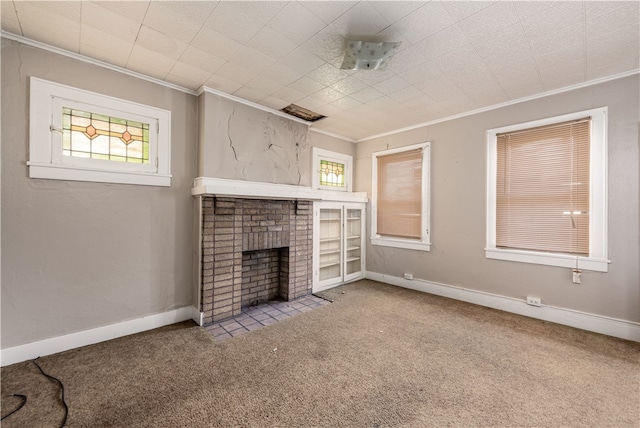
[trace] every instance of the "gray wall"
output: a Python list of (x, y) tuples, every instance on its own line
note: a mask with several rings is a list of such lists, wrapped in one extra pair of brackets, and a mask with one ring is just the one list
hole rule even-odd
[(199, 143), (199, 176), (295, 185), (311, 186), (310, 172), (311, 153), (307, 125), (272, 114), (205, 91), (199, 98), (200, 118), (201, 116)]
[[(197, 132), (197, 100), (194, 96), (69, 58), (3, 39), (2, 44), (2, 177), (1, 185), (2, 225), (2, 304), (2, 348), (6, 348), (192, 305), (194, 218), (195, 199), (190, 196), (190, 188), (196, 172)], [(29, 75), (169, 110), (172, 114), (171, 133), (171, 169), (173, 176), (171, 188), (52, 180), (28, 179), (28, 113)]]
[[(371, 152), (428, 141), (432, 142), (431, 157), (431, 218), (432, 246), (430, 252), (424, 252), (367, 245), (367, 270), (400, 277), (406, 272), (412, 272), (415, 278), (521, 299), (528, 295), (540, 296), (546, 304), (640, 323), (639, 202), (639, 76), (634, 76), (531, 101), (356, 144), (356, 191), (371, 191)], [(594, 108), (608, 105), (609, 180), (608, 185), (609, 220), (608, 235), (610, 264), (608, 273), (583, 272), (581, 285), (571, 284), (571, 269), (486, 259), (484, 255), (486, 210), (485, 193), (486, 174), (485, 133), (489, 129)]]

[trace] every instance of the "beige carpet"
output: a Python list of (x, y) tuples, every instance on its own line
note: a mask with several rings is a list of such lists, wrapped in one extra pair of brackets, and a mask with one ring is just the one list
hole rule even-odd
[[(325, 292), (336, 302), (226, 342), (215, 342), (204, 329), (187, 322), (39, 359), (42, 369), (63, 381), (69, 410), (68, 427), (431, 427), (453, 426), (490, 427), (640, 427), (640, 344), (616, 339), (370, 281), (361, 281)], [(57, 386), (39, 373), (31, 361), (2, 368), (2, 416), (20, 403), (9, 393), (27, 394), (27, 405), (3, 421), (2, 427), (57, 427), (64, 416)]]

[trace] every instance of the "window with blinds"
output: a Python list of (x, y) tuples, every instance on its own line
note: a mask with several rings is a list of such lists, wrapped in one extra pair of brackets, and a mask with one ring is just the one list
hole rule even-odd
[(373, 190), (372, 207), (372, 244), (425, 251), (430, 251), (430, 239), (429, 226), (430, 222), (429, 181), (430, 143), (426, 142), (409, 146), (372, 153)]
[(577, 120), (503, 133), (496, 134), (497, 163), (496, 178), (496, 247), (501, 248), (561, 253), (589, 256), (590, 204), (590, 149), (591, 117), (586, 117)]
[(422, 161), (423, 151), (420, 149), (377, 157), (378, 168), (377, 233), (383, 235), (416, 239), (421, 239), (422, 179)]

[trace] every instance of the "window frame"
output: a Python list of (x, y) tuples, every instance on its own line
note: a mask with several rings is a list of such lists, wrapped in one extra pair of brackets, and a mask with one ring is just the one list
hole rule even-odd
[[(312, 183), (314, 189), (328, 190), (333, 191), (348, 192), (352, 192), (352, 170), (353, 156), (345, 154), (314, 147), (313, 150), (313, 163), (312, 172), (313, 176)], [(345, 185), (342, 187), (321, 185), (319, 175), (321, 161), (326, 161), (344, 164), (344, 181)]]
[[(170, 161), (170, 111), (104, 95), (44, 80), (31, 76), (30, 84), (29, 162), (28, 160), (29, 178), (35, 178), (160, 186), (171, 186)], [(149, 127), (149, 164), (142, 164), (68, 156), (62, 154), (62, 107), (69, 107), (114, 117), (148, 123)]]
[[(430, 251), (431, 243), (430, 216), (430, 176), (431, 142), (424, 142), (422, 143), (390, 149), (374, 152), (372, 154), (372, 187), (371, 210), (371, 234), (370, 241), (374, 245), (423, 251)], [(378, 157), (393, 154), (416, 150), (423, 150), (422, 167), (422, 198), (421, 221), (421, 239), (415, 239), (403, 238), (380, 235), (377, 232), (378, 191)]]
[[(607, 170), (608, 158), (607, 143), (608, 107), (601, 107), (588, 110), (492, 129), (486, 131), (486, 159), (487, 163), (486, 194), (486, 237), (485, 258), (581, 269), (603, 272), (608, 272), (607, 243), (607, 185), (608, 179)], [(496, 217), (497, 141), (497, 134), (554, 124), (578, 119), (591, 115), (590, 154), (589, 213), (590, 217), (589, 234), (589, 256), (581, 256), (575, 254), (496, 248)]]

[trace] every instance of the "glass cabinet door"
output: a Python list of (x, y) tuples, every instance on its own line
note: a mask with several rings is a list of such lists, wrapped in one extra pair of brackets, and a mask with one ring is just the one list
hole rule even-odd
[(362, 242), (362, 209), (346, 209), (345, 235), (346, 241), (345, 276), (345, 280), (349, 280), (351, 276), (360, 274), (362, 270), (362, 250), (361, 246)]
[(319, 218), (320, 223), (319, 228), (319, 281), (326, 281), (334, 279), (341, 280), (342, 276), (342, 235), (341, 231), (342, 227), (342, 209), (320, 209)]

